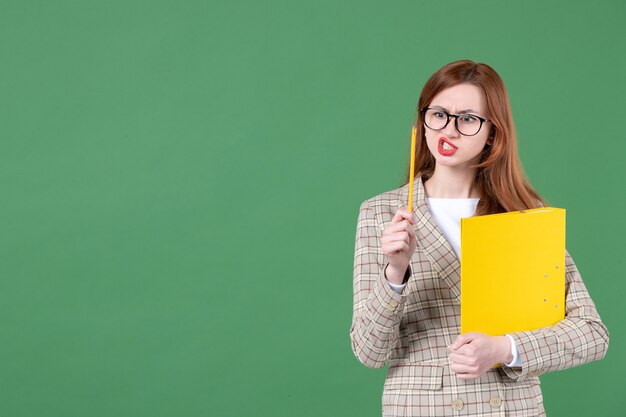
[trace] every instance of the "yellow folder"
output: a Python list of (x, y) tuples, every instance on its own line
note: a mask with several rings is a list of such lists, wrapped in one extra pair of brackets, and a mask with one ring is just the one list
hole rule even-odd
[(554, 324), (562, 320), (565, 313), (565, 209), (547, 207), (523, 211), (473, 217), (461, 219), (461, 333), (480, 332), (495, 336), (513, 332), (533, 330)]

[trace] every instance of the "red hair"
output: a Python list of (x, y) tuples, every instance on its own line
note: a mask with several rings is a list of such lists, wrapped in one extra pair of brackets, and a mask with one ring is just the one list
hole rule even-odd
[(435, 160), (427, 147), (421, 109), (428, 107), (435, 96), (444, 89), (463, 83), (473, 84), (482, 89), (486, 98), (486, 117), (491, 121), (489, 139), (480, 157), (479, 163), (473, 167), (477, 169), (474, 185), (481, 196), (475, 215), (492, 214), (540, 207), (546, 203), (532, 187), (525, 175), (518, 155), (516, 137), (508, 93), (500, 76), (488, 65), (467, 60), (453, 62), (441, 68), (428, 79), (419, 98), (417, 113), (417, 139), (415, 161), (415, 175), (426, 179), (433, 175), (435, 167)]

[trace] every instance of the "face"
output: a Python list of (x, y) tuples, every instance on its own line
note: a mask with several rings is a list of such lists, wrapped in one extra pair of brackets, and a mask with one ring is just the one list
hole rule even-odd
[[(479, 132), (473, 136), (464, 136), (455, 129), (455, 119), (451, 117), (447, 126), (437, 131), (424, 126), (427, 145), (436, 162), (436, 166), (444, 166), (456, 168), (467, 168), (479, 162), (480, 155), (487, 142), (491, 125), (488, 121), (484, 122)], [(485, 109), (486, 111), (485, 97), (482, 89), (475, 85), (464, 83), (447, 88), (435, 96), (428, 107), (442, 110), (450, 114), (472, 114), (486, 119)], [(461, 126), (462, 120), (458, 120)]]

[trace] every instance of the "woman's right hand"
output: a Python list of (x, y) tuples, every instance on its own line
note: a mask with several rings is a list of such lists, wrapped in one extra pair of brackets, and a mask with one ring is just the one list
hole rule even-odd
[(417, 244), (414, 225), (416, 220), (415, 214), (404, 208), (399, 208), (394, 217), (384, 230), (381, 238), (381, 242), (383, 254), (387, 257), (388, 263), (385, 269), (385, 276), (387, 280), (395, 284), (402, 284), (412, 256), (416, 248)]

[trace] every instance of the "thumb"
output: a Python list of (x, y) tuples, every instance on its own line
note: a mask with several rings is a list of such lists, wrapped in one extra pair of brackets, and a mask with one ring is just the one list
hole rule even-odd
[(449, 349), (454, 350), (458, 349), (459, 348), (463, 345), (471, 342), (476, 339), (479, 335), (479, 333), (466, 333), (458, 336), (457, 337), (453, 343), (449, 346)]

